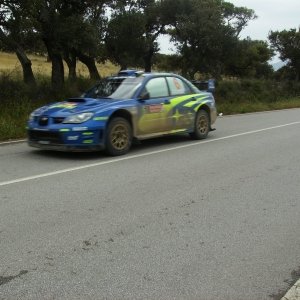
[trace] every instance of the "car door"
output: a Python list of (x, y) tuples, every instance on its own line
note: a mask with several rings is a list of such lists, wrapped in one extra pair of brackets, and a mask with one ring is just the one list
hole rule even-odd
[(168, 86), (170, 92), (169, 109), (167, 119), (168, 117), (168, 123), (170, 124), (172, 132), (180, 131), (194, 127), (193, 126), (195, 113), (190, 104), (196, 100), (195, 96), (192, 92), (188, 85), (180, 78), (175, 76), (167, 76), (166, 78)]
[(145, 85), (145, 86), (141, 93), (143, 99), (139, 101), (139, 108), (138, 125), (137, 127), (138, 131), (138, 135), (141, 137), (145, 137), (158, 135), (170, 131), (171, 125), (168, 121), (168, 114), (170, 102), (170, 98), (168, 86), (165, 77), (160, 77), (150, 78)]

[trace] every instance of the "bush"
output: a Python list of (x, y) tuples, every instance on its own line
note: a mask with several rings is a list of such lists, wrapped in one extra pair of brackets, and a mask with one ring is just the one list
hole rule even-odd
[(279, 82), (268, 80), (247, 79), (245, 80), (224, 80), (217, 82), (216, 93), (215, 97), (218, 103), (239, 103), (248, 102), (252, 103), (265, 102), (269, 103), (270, 102), (278, 101), (294, 97), (300, 96), (300, 83), (288, 81), (289, 82)]
[(26, 133), (26, 122), (30, 113), (35, 109), (47, 103), (59, 101), (71, 97), (76, 97), (82, 94), (84, 90), (93, 85), (92, 80), (80, 78), (75, 82), (67, 82), (62, 90), (56, 91), (51, 88), (50, 78), (44, 77), (38, 78), (37, 86), (33, 88), (24, 84), (22, 80), (13, 79), (3, 73), (2, 76), (0, 74), (0, 140), (4, 140), (20, 138), (24, 137)]

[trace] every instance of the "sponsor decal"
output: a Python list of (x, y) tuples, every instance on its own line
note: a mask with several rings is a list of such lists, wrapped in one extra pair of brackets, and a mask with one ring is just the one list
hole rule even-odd
[(67, 140), (72, 141), (78, 140), (79, 136), (69, 136), (68, 135)]
[(73, 126), (72, 131), (84, 131), (88, 130), (88, 127), (74, 127)]
[(69, 129), (59, 129), (60, 132), (69, 132), (71, 130)]
[(54, 104), (48, 107), (51, 109), (52, 108), (62, 108), (71, 109), (75, 108), (78, 104), (79, 103), (69, 102), (65, 102), (67, 103), (62, 103)]
[(151, 105), (145, 106), (145, 110), (149, 113), (157, 113), (162, 112), (163, 108), (163, 105), (161, 104), (153, 104), (155, 105)]
[(180, 82), (175, 78), (173, 78), (173, 81), (175, 86), (177, 90), (181, 90), (182, 87), (181, 86)]
[(91, 144), (95, 141), (91, 140), (85, 140), (84, 139), (83, 144)]
[(33, 130), (40, 131), (51, 131), (48, 129), (34, 128), (33, 128)]

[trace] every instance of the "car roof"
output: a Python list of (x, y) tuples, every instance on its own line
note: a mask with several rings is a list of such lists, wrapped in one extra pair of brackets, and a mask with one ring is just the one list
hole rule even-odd
[(147, 72), (137, 71), (131, 74), (127, 73), (123, 73), (123, 71), (120, 71), (118, 74), (109, 76), (110, 77), (105, 77), (108, 79), (124, 79), (128, 78), (147, 77), (152, 77), (169, 76), (173, 76), (181, 78), (184, 78), (180, 76), (180, 75), (172, 73), (162, 72)]

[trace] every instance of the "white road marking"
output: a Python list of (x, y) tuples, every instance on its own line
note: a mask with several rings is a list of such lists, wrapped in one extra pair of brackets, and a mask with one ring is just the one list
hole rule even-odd
[(70, 168), (60, 170), (41, 174), (30, 176), (8, 181), (0, 182), (0, 186), (5, 186), (27, 181), (48, 177), (52, 176), (76, 171), (100, 166), (119, 162), (152, 155), (186, 148), (196, 146), (196, 145), (210, 143), (224, 140), (242, 136), (258, 133), (271, 130), (285, 127), (300, 124), (300, 121), (294, 122), (286, 124), (265, 128), (232, 135), (227, 136), (214, 139), (203, 140), (196, 142), (164, 149), (160, 150), (157, 150), (145, 153), (125, 156), (97, 163), (89, 164), (81, 166)]
[(300, 278), (290, 289), (285, 295), (285, 296), (280, 299), (282, 300), (299, 300), (300, 298)]
[(0, 146), (3, 145), (7, 145), (12, 144), (25, 142), (27, 140), (25, 139), (21, 139), (19, 140), (12, 140), (4, 142), (0, 142)]

